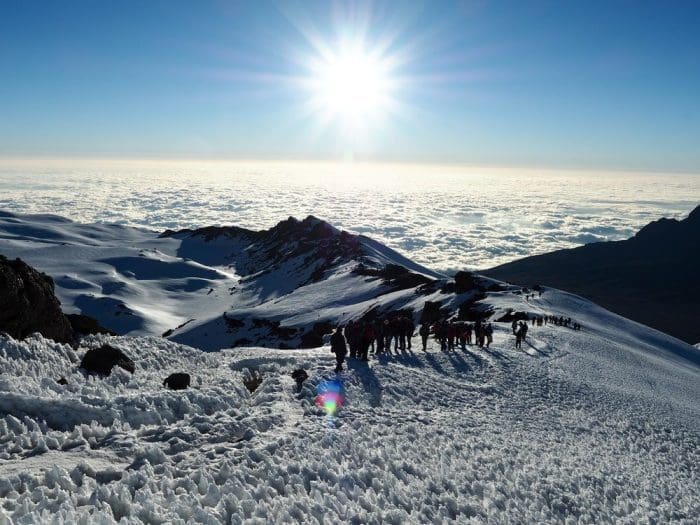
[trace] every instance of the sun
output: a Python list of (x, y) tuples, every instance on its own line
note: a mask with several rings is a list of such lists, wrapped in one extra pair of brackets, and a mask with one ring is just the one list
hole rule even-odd
[(358, 44), (328, 51), (320, 58), (313, 62), (309, 82), (313, 107), (315, 111), (321, 113), (326, 121), (337, 120), (348, 130), (355, 130), (369, 125), (386, 114), (391, 109), (394, 84), (390, 62), (375, 52), (365, 50), (364, 46)]

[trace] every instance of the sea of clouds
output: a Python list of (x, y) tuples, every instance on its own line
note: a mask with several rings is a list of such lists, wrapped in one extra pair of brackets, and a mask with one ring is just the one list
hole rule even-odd
[(258, 229), (268, 228), (291, 215), (300, 218), (312, 214), (348, 231), (369, 235), (435, 270), (482, 269), (526, 256), (593, 242), (628, 238), (643, 225), (661, 217), (682, 218), (700, 203), (700, 175), (613, 173), (598, 173), (513, 169), (483, 169), (447, 166), (312, 163), (104, 161), (0, 161), (0, 210), (24, 213), (54, 213), (81, 222), (109, 222), (136, 225), (156, 230), (223, 224)]

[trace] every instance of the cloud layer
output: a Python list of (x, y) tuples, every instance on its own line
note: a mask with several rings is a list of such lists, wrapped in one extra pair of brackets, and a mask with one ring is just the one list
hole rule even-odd
[(592, 242), (627, 238), (645, 224), (662, 216), (682, 218), (700, 202), (700, 176), (651, 174), (594, 174), (501, 170), (482, 171), (440, 167), (364, 166), (350, 168), (336, 165), (231, 163), (211, 164), (141, 164), (126, 163), (103, 166), (53, 167), (33, 165), (0, 166), (0, 209), (25, 213), (55, 213), (82, 222), (110, 222), (135, 225), (157, 230), (220, 224), (231, 224), (256, 229), (267, 228), (292, 215), (301, 218), (311, 213), (349, 231), (366, 234), (437, 270), (482, 269), (530, 255)]

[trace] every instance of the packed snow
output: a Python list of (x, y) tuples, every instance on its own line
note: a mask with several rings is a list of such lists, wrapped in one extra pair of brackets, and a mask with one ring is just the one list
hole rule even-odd
[[(335, 379), (333, 357), (328, 347), (306, 350), (240, 348), (206, 353), (159, 338), (91, 336), (76, 349), (33, 336), (22, 342), (0, 336), (0, 523), (284, 523), (419, 523), (457, 521), (463, 523), (696, 523), (700, 512), (700, 353), (693, 347), (608, 312), (575, 296), (549, 289), (528, 302), (512, 293), (489, 297), (496, 309), (514, 306), (517, 300), (531, 312), (574, 317), (584, 328), (580, 331), (553, 325), (531, 327), (523, 350), (516, 350), (509, 323), (497, 323), (493, 346), (444, 352), (431, 340), (425, 353), (414, 340), (413, 350), (372, 358), (368, 364), (351, 360), (339, 377), (345, 395), (342, 407), (331, 417), (315, 401), (323, 382)], [(134, 376), (118, 368), (106, 379), (86, 376), (76, 368), (84, 351), (106, 341), (121, 349), (137, 363)], [(194, 379), (190, 390), (166, 391), (161, 381), (172, 372), (189, 372)], [(290, 373), (301, 366), (310, 375), (298, 394)], [(254, 374), (263, 375), (260, 387), (250, 394), (242, 382)]]

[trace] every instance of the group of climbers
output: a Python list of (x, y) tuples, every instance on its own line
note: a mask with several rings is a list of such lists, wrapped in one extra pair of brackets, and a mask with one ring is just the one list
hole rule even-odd
[[(453, 321), (444, 320), (436, 322), (432, 327), (432, 332), (439, 343), (441, 350), (454, 350), (458, 344), (464, 350), (467, 344), (471, 345), (473, 340), (478, 347), (489, 347), (493, 340), (493, 327), (491, 323), (485, 323), (478, 319), (475, 323), (469, 323), (461, 321)], [(427, 324), (421, 326), (420, 333), (422, 337), (423, 347), (424, 351), (427, 347), (427, 339), (431, 329)]]
[(366, 361), (370, 350), (377, 354), (390, 352), (393, 346), (394, 351), (411, 349), (411, 340), (414, 334), (415, 327), (411, 316), (399, 312), (382, 317), (348, 322), (345, 329), (345, 335), (349, 349), (350, 356)]
[[(415, 326), (411, 315), (399, 312), (382, 317), (348, 322), (343, 335), (343, 328), (339, 325), (331, 337), (331, 352), (336, 355), (336, 372), (341, 371), (343, 363), (349, 352), (351, 358), (368, 361), (370, 349), (374, 354), (391, 353), (392, 347), (394, 352), (411, 350), (411, 341), (414, 334)], [(429, 337), (432, 333), (443, 351), (451, 351), (459, 346), (463, 351), (468, 344), (489, 348), (493, 340), (494, 329), (492, 323), (479, 320), (473, 323), (443, 319), (432, 324), (422, 323), (417, 333), (421, 337), (422, 349), (426, 352)], [(547, 315), (532, 317), (526, 320), (514, 320), (511, 325), (515, 341), (515, 348), (521, 348), (528, 332), (528, 320), (534, 326), (551, 325), (571, 327), (575, 330), (580, 330), (582, 325), (567, 318)]]

